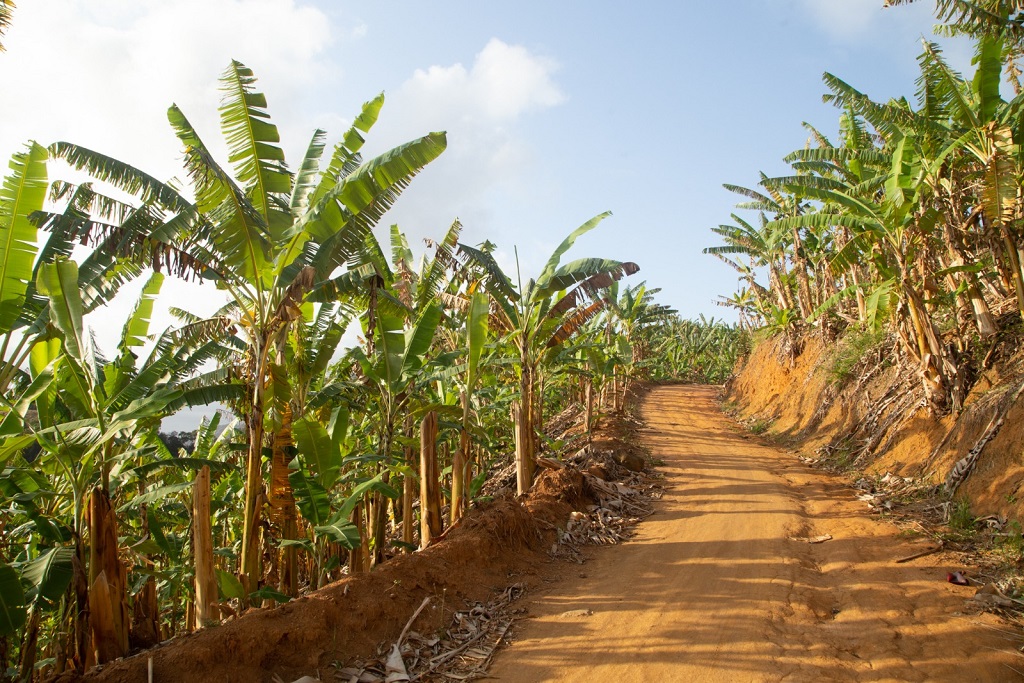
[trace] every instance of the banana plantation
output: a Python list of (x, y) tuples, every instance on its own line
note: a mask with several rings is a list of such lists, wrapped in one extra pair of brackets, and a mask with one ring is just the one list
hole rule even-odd
[(792, 173), (775, 178), (762, 174), (757, 188), (725, 186), (745, 198), (731, 224), (713, 228), (723, 244), (705, 249), (740, 272), (741, 290), (719, 303), (740, 310), (741, 322), (795, 338), (812, 329), (830, 339), (850, 327), (874, 333), (891, 332), (903, 356), (917, 368), (924, 399), (934, 414), (958, 413), (980, 367), (986, 364), (1001, 334), (1019, 326), (1024, 306), (1022, 223), (1024, 216), (1024, 103), (1018, 61), (1024, 49), (1021, 2), (938, 2), (944, 32), (973, 38), (975, 74), (968, 78), (950, 66), (937, 43), (923, 42), (916, 93), (880, 103), (834, 75), (825, 73), (826, 100), (839, 108), (839, 136), (833, 140), (808, 124), (810, 143), (786, 157)]
[[(408, 184), (447, 148), (445, 133), (430, 133), (368, 160), (360, 151), (384, 104), (383, 95), (367, 102), (332, 151), (322, 130), (312, 133), (305, 156), (290, 167), (252, 70), (234, 61), (223, 74), (219, 114), (227, 160), (218, 160), (182, 111), (173, 105), (166, 114), (183, 150), (185, 185), (162, 181), (125, 161), (71, 143), (29, 144), (12, 158), (0, 195), (0, 497), (0, 672), (17, 679), (97, 665), (258, 606), (270, 606), (426, 546), (468, 511), (492, 469), (515, 462), (519, 494), (530, 488), (544, 420), (569, 405), (585, 406), (588, 422), (622, 406), (627, 383), (640, 377), (722, 381), (735, 360), (740, 330), (715, 321), (685, 322), (653, 298), (657, 290), (621, 281), (639, 266), (606, 258), (563, 259), (575, 242), (609, 216), (601, 213), (568, 234), (538, 273), (506, 272), (496, 259), (494, 243), (463, 244), (458, 220), (423, 247), (411, 244), (398, 226), (374, 230)], [(953, 300), (973, 303), (983, 288), (999, 292), (1020, 279), (1020, 262), (997, 250), (1015, 202), (996, 186), (997, 219), (980, 210), (962, 218), (972, 242), (956, 233), (946, 255), (922, 250), (907, 267), (915, 270), (947, 258), (945, 282), (972, 283)], [(971, 196), (988, 177), (984, 161), (967, 162), (971, 148), (1010, 169), (1013, 123), (999, 124), (1016, 110), (989, 88), (962, 104), (963, 114), (978, 118), (976, 140), (948, 125), (959, 146), (941, 158), (965, 163), (934, 181), (949, 201)], [(871, 147), (846, 90), (851, 140), (865, 149), (807, 152), (827, 174), (802, 179), (839, 195), (879, 172), (882, 151)], [(172, 306), (173, 327), (154, 330), (154, 307), (167, 277), (195, 281), (224, 304), (210, 317)], [(101, 353), (84, 321), (134, 280), (144, 283), (112, 354)], [(189, 448), (170, 450), (159, 435), (161, 420), (186, 407), (210, 407)], [(904, 215), (914, 215), (931, 175), (899, 190)], [(995, 277), (962, 265), (980, 244), (991, 248)], [(953, 95), (968, 87), (952, 81), (934, 106), (952, 113)], [(840, 177), (840, 161), (856, 159), (865, 180)], [(899, 143), (908, 170), (922, 166), (913, 143)], [(998, 72), (1001, 42), (991, 38), (984, 49)], [(56, 168), (74, 170), (78, 182), (51, 179)], [(809, 295), (835, 297), (814, 284), (808, 269)], [(800, 211), (806, 194), (791, 200), (771, 191)], [(840, 296), (831, 316), (846, 315)], [(936, 79), (945, 73), (935, 56)]]

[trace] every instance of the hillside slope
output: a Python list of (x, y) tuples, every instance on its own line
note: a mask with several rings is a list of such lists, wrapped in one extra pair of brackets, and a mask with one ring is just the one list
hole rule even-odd
[(976, 380), (961, 414), (935, 417), (925, 408), (916, 374), (885, 351), (877, 349), (866, 354), (858, 364), (837, 376), (837, 361), (844, 352), (843, 342), (826, 344), (817, 339), (807, 339), (796, 353), (790, 352), (779, 338), (758, 345), (727, 388), (726, 400), (744, 422), (808, 456), (844, 469), (852, 468), (873, 476), (889, 473), (937, 484), (944, 482), (956, 463), (980, 446), (976, 464), (953, 495), (968, 500), (975, 515), (1002, 515), (1014, 521), (1024, 518), (1024, 400), (1017, 393), (1024, 374), (1024, 355), (1010, 344), (1001, 344), (1005, 358), (992, 360)]

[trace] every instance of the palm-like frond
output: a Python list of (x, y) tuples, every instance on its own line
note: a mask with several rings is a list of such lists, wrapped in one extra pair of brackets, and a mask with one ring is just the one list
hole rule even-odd
[(54, 158), (63, 160), (76, 170), (83, 171), (91, 177), (111, 185), (137, 198), (143, 203), (155, 202), (162, 207), (176, 213), (185, 213), (194, 212), (194, 207), (169, 183), (160, 181), (148, 174), (128, 164), (91, 150), (68, 142), (56, 142), (48, 148), (50, 155)]
[(390, 241), (392, 256), (392, 263), (397, 271), (402, 263), (406, 269), (412, 268), (413, 256), (407, 237), (404, 232), (402, 232), (397, 224), (393, 224), (390, 229)]
[(455, 252), (463, 225), (456, 219), (450, 227), (440, 242), (432, 243), (435, 247), (435, 254), (433, 259), (426, 263), (425, 268), (417, 288), (416, 303), (417, 308), (425, 306), (428, 302), (436, 297), (444, 285), (446, 273), (455, 265)]
[(367, 133), (376, 122), (384, 102), (384, 94), (382, 93), (375, 98), (363, 104), (361, 111), (348, 131), (343, 135), (342, 140), (334, 149), (331, 160), (310, 200), (310, 204), (315, 204), (324, 198), (327, 193), (361, 164), (360, 151), (364, 143), (363, 133)]
[(863, 163), (879, 165), (888, 163), (890, 157), (881, 150), (870, 148), (823, 147), (797, 150), (784, 157), (783, 162), (790, 163), (799, 161), (814, 162), (830, 162), (836, 164), (842, 164), (855, 160)]
[(325, 147), (326, 132), (317, 128), (312, 137), (295, 178), (289, 205), (293, 222), (299, 220), (308, 208), (308, 198), (317, 185), (319, 169), (319, 163)]
[(347, 263), (358, 265), (357, 258), (365, 237), (393, 205), (402, 192), (420, 171), (443, 152), (447, 144), (445, 133), (433, 133), (395, 148), (363, 164), (339, 182), (318, 201), (307, 215), (304, 228), (322, 244), (311, 264), (322, 277), (329, 276), (335, 269)]
[[(12, 20), (13, 10), (15, 7), (13, 0), (0, 0), (0, 36), (4, 35), (10, 26)], [(3, 45), (0, 41), (0, 52), (6, 51)]]
[(263, 273), (269, 270), (270, 250), (269, 234), (262, 214), (214, 159), (186, 117), (175, 105), (168, 110), (168, 119), (185, 148), (185, 163), (195, 191), (198, 211), (207, 218), (209, 239), (218, 254), (222, 254), (235, 279), (240, 282), (254, 282)]
[(291, 224), (288, 198), (292, 190), (292, 178), (285, 165), (284, 153), (279, 145), (280, 137), (276, 126), (270, 121), (265, 94), (253, 90), (256, 79), (251, 69), (237, 61), (232, 61), (221, 80), (221, 90), (224, 95), (220, 109), (221, 125), (229, 150), (229, 160), (234, 166), (237, 178), (245, 188), (245, 192), (254, 209), (261, 215), (263, 224), (274, 233), (279, 229)]
[(893, 103), (883, 105), (875, 102), (866, 95), (832, 74), (826, 73), (822, 76), (824, 82), (831, 92), (823, 96), (823, 101), (827, 103), (834, 103), (837, 107), (845, 108), (849, 107), (852, 111), (862, 116), (878, 131), (888, 136), (898, 133), (901, 125), (907, 126), (912, 125), (913, 119), (909, 111)]
[(384, 282), (371, 264), (364, 264), (341, 274), (315, 284), (307, 296), (307, 301), (322, 303), (341, 301), (361, 301), (369, 295), (369, 284), (376, 279), (377, 286), (383, 286)]
[(554, 307), (564, 306), (560, 312), (568, 311), (574, 304), (567, 304), (567, 300), (575, 291), (595, 299), (598, 291), (609, 287), (618, 280), (639, 271), (639, 266), (632, 262), (621, 262), (607, 259), (587, 258), (574, 261), (560, 268), (544, 287), (538, 288), (538, 296), (549, 296), (557, 292), (579, 285), (575, 290), (561, 299)]
[(536, 281), (542, 286), (554, 275), (559, 266), (561, 256), (568, 251), (579, 237), (593, 229), (603, 220), (611, 215), (611, 212), (604, 212), (590, 219), (568, 235), (559, 245), (552, 254), (542, 270)]
[(605, 308), (605, 301), (597, 300), (584, 307), (575, 309), (564, 318), (545, 343), (544, 348), (551, 349), (563, 343), (583, 328), (587, 322), (600, 313)]
[(0, 190), (0, 331), (10, 331), (21, 315), (30, 282), (34, 277), (37, 229), (29, 218), (34, 213), (42, 208), (46, 193), (47, 176), (46, 167), (47, 151), (36, 143), (31, 143), (26, 151), (14, 155), (10, 163), (11, 173), (5, 177)]

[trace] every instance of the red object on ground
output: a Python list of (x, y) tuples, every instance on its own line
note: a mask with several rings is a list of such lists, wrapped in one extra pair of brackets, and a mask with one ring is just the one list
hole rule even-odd
[(958, 572), (947, 573), (947, 582), (957, 585), (964, 585), (962, 586), (970, 585), (968, 579), (964, 576), (962, 572), (956, 571)]

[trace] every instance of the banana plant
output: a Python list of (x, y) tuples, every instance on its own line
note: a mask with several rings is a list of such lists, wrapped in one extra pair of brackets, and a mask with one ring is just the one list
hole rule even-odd
[(462, 405), (461, 428), (459, 434), (459, 444), (452, 462), (451, 515), (452, 524), (457, 522), (464, 513), (469, 497), (470, 468), (472, 461), (472, 408), (474, 401), (474, 393), (480, 380), (480, 362), (488, 338), (490, 307), (490, 299), (486, 292), (481, 289), (474, 292), (469, 296), (465, 316), (465, 371), (461, 388), (460, 399)]
[(593, 229), (611, 213), (596, 215), (574, 231), (556, 248), (537, 277), (514, 286), (498, 265), (489, 251), (460, 244), (459, 250), (464, 262), (475, 270), (495, 305), (492, 323), (495, 329), (508, 336), (518, 356), (519, 401), (514, 407), (517, 477), (517, 491), (524, 494), (532, 485), (539, 428), (542, 423), (543, 383), (539, 367), (547, 350), (558, 346), (576, 334), (606, 306), (604, 290), (614, 282), (639, 270), (635, 263), (596, 258), (579, 259), (562, 265), (561, 258), (574, 244), (579, 237)]
[(134, 192), (155, 215), (161, 215), (165, 233), (175, 234), (186, 266), (212, 280), (231, 298), (235, 326), (245, 343), (245, 384), (250, 388), (244, 411), (250, 446), (246, 467), (246, 501), (240, 573), (248, 593), (257, 589), (260, 575), (260, 504), (265, 476), (262, 460), (269, 418), (276, 429), (283, 419), (273, 409), (266, 388), (274, 382), (273, 393), (288, 393), (287, 378), (271, 374), (288, 332), (299, 318), (300, 306), (313, 289), (322, 288), (346, 265), (353, 265), (367, 235), (412, 179), (446, 148), (445, 134), (432, 133), (364, 162), (360, 154), (365, 134), (375, 122), (383, 102), (383, 95), (367, 102), (321, 172), (325, 133), (317, 129), (296, 174), (287, 169), (277, 130), (268, 113), (266, 96), (255, 90), (255, 76), (246, 66), (234, 60), (222, 76), (221, 125), (234, 173), (219, 163), (179, 107), (171, 106), (167, 117), (183, 145), (194, 202), (131, 166), (73, 145), (61, 144), (54, 149), (61, 158), (102, 180), (132, 179)]
[[(29, 365), (31, 384), (3, 422), (0, 458), (13, 458), (30, 438), (41, 448), (31, 465), (58, 483), (57, 492), (68, 500), (70, 530), (77, 559), (76, 600), (73, 647), (69, 648), (82, 664), (89, 661), (93, 648), (105, 658), (127, 651), (128, 634), (126, 570), (121, 563), (111, 495), (126, 472), (137, 470), (155, 451), (155, 432), (161, 419), (181, 405), (206, 401), (207, 392), (187, 387), (191, 374), (210, 358), (214, 344), (201, 339), (188, 342), (180, 335), (167, 331), (156, 338), (148, 355), (140, 356), (141, 347), (150, 343), (149, 326), (154, 302), (164, 277), (153, 273), (124, 326), (115, 360), (106, 361), (96, 352), (83, 321), (83, 299), (79, 285), (79, 266), (68, 259), (40, 266), (35, 288), (49, 300), (48, 338), (39, 339), (32, 347)], [(107, 608), (93, 607), (113, 616), (112, 623), (89, 623), (85, 604), (108, 598)], [(39, 420), (35, 426), (26, 419), (25, 405), (30, 396)], [(26, 438), (21, 431), (32, 430)]]
[[(367, 389), (381, 408), (377, 419), (379, 426), (376, 448), (385, 465), (390, 464), (400, 416), (412, 398), (411, 389), (421, 378), (421, 373), (434, 340), (435, 334), (442, 317), (442, 311), (438, 304), (432, 302), (416, 312), (411, 327), (407, 327), (403, 315), (387, 307), (377, 306), (363, 317), (364, 330), (375, 335), (370, 355), (359, 346), (351, 350), (349, 356), (359, 367)], [(371, 532), (374, 544), (374, 560), (380, 562), (383, 558), (385, 523), (383, 501), (377, 498)]]

